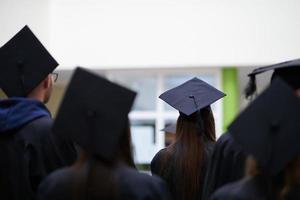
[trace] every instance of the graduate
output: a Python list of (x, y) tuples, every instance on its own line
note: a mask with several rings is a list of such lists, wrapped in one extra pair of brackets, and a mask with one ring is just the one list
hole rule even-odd
[[(208, 172), (205, 179), (204, 190), (203, 194), (202, 199), (206, 200), (209, 199), (210, 195), (214, 192), (220, 187), (228, 183), (238, 180), (243, 177), (244, 173), (244, 169), (246, 158), (245, 154), (229, 132), (224, 134), (220, 137), (216, 143), (212, 154), (212, 158), (208, 168)], [(250, 79), (247, 87), (245, 90), (246, 98), (254, 99), (256, 92), (256, 76), (265, 72), (269, 71), (274, 70), (272, 75), (271, 82), (276, 78), (280, 78), (289, 84), (289, 86), (298, 91), (300, 96), (300, 59), (296, 59), (289, 61), (285, 62), (258, 68), (254, 70), (248, 75)]]
[(175, 141), (176, 131), (176, 123), (174, 124), (169, 124), (159, 131), (163, 131), (165, 135), (165, 146), (169, 146), (171, 144)]
[(295, 95), (295, 91), (291, 88), (283, 81), (277, 78), (272, 82), (271, 86), (267, 89), (239, 115), (239, 117), (230, 125), (229, 130), (237, 143), (239, 143), (243, 150), (248, 156), (246, 163), (246, 174), (244, 178), (239, 181), (223, 186), (214, 193), (211, 198), (213, 200), (236, 200), (253, 200), (251, 199), (273, 200), (280, 199), (281, 192), (284, 184), (284, 172), (289, 163), (296, 159), (300, 154), (299, 138), (300, 120), (299, 116), (300, 110), (300, 98)]
[(165, 133), (176, 134), (176, 126), (178, 125), (174, 124), (170, 124), (168, 125), (160, 131), (164, 131)]
[(71, 80), (61, 105), (56, 119), (53, 128), (54, 133), (67, 138), (74, 140), (80, 148), (80, 156), (76, 162), (70, 167), (64, 168), (56, 171), (46, 178), (40, 186), (38, 194), (38, 200), (64, 200), (68, 199), (85, 200), (101, 199), (110, 200), (169, 200), (169, 194), (166, 184), (159, 178), (140, 173), (131, 166), (131, 159), (128, 159), (129, 145), (129, 138), (130, 130), (128, 116), (134, 101), (136, 93), (128, 89), (107, 80), (82, 68), (77, 68)]
[(197, 78), (194, 78), (160, 95), (160, 98), (180, 112), (177, 121), (176, 134), (176, 138), (175, 142), (158, 152), (153, 159), (151, 163), (151, 169), (152, 173), (161, 176), (167, 183), (170, 189), (173, 199), (178, 200), (188, 200), (201, 199), (204, 175), (205, 175), (207, 169), (207, 165), (215, 140), (215, 127), (213, 114), (210, 105), (225, 96), (225, 94), (203, 81)]
[(0, 193), (1, 199), (20, 200), (34, 199), (37, 188), (42, 179), (51, 172), (58, 168), (71, 164), (76, 158), (76, 152), (72, 143), (55, 136), (51, 132), (52, 120), (51, 115), (45, 104), (50, 98), (54, 80), (53, 71), (58, 65), (58, 64), (32, 32), (27, 25), (10, 40), (5, 45), (0, 48), (0, 87), (8, 97), (0, 100)]

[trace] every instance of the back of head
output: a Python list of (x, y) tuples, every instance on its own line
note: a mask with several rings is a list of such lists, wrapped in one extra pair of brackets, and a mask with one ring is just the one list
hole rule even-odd
[(295, 90), (300, 88), (300, 66), (293, 66), (295, 67), (290, 67), (282, 68), (274, 70), (273, 75), (272, 73), (271, 81), (272, 81), (277, 77), (278, 77), (285, 81), (291, 87)]
[(177, 121), (176, 134), (176, 141), (183, 141), (189, 137), (191, 137), (195, 138), (196, 136), (205, 137), (205, 139), (207, 139), (211, 141), (215, 141), (216, 136), (215, 135), (215, 124), (213, 114), (211, 109), (209, 105), (199, 111), (194, 113), (193, 114), (188, 116), (182, 113), (180, 113), (180, 114)]
[(128, 114), (133, 104), (136, 93), (124, 87), (114, 83), (87, 70), (82, 68), (77, 68), (73, 76), (63, 99), (53, 126), (53, 133), (72, 140), (78, 144), (85, 152), (86, 156), (81, 157), (78, 163), (85, 163), (85, 165), (79, 165), (78, 170), (85, 170), (86, 174), (77, 181), (78, 190), (74, 190), (84, 199), (92, 200), (101, 199), (117, 199), (117, 184), (115, 172), (115, 168), (118, 163), (119, 153), (121, 147), (122, 139), (127, 139), (125, 143), (129, 149)]
[(274, 70), (273, 75), (272, 73), (271, 83), (275, 78), (279, 78), (283, 80), (287, 83), (289, 84), (289, 86), (296, 90), (300, 88), (300, 59), (294, 59), (296, 60), (292, 60), (275, 64), (263, 67), (255, 68), (252, 72), (248, 74), (249, 78), (249, 81), (247, 86), (245, 89), (245, 94), (246, 98), (250, 98), (252, 99), (254, 94), (256, 93), (256, 76), (262, 73), (269, 71)]
[(0, 60), (1, 64), (0, 71), (0, 87), (8, 97), (25, 97), (29, 95), (40, 83), (44, 81), (47, 77), (58, 65), (56, 61), (47, 50), (30, 29), (27, 25), (16, 34), (16, 35), (0, 48)]

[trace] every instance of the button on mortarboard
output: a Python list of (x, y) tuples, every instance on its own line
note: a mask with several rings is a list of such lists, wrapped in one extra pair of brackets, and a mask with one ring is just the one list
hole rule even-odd
[(0, 48), (0, 86), (4, 92), (8, 97), (17, 96), (26, 96), (49, 74), (59, 65), (54, 58), (50, 54), (38, 39), (31, 31), (28, 26), (24, 26), (16, 35)]
[(66, 92), (58, 112), (53, 128), (54, 133), (71, 139), (80, 145), (85, 150), (105, 160), (110, 161), (114, 159), (119, 146), (119, 140), (123, 131), (127, 130), (128, 120), (128, 116), (136, 95), (136, 93), (124, 87), (120, 86), (82, 68), (77, 68), (69, 84)]
[(222, 98), (226, 95), (207, 83), (195, 77), (192, 79), (178, 86), (163, 93), (159, 97), (174, 108), (180, 112), (188, 116), (201, 109), (213, 103), (221, 98)]

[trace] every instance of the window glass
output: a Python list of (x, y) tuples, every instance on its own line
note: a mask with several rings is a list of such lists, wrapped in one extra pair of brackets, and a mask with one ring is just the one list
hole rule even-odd
[(155, 121), (149, 120), (145, 121), (139, 120), (138, 121), (134, 121), (132, 126), (131, 127), (132, 143), (133, 147), (134, 157), (135, 163), (142, 164), (149, 164), (154, 156), (156, 152), (154, 151), (156, 150), (155, 145)]
[(137, 76), (119, 75), (115, 75), (113, 76), (113, 80), (136, 91), (138, 94), (133, 107), (133, 111), (155, 111), (156, 107), (157, 89), (157, 78), (154, 76), (145, 76), (141, 74), (141, 75)]
[[(216, 73), (205, 73), (201, 74), (201, 71), (194, 73), (185, 71), (184, 73), (178, 72), (167, 73), (164, 71), (151, 71), (131, 70), (128, 71), (124, 70), (120, 71), (109, 71), (107, 74), (110, 79), (122, 85), (138, 92), (138, 94), (133, 107), (133, 111), (130, 116), (132, 127), (131, 125), (132, 143), (135, 163), (139, 166), (148, 167), (156, 152), (175, 141), (175, 134), (166, 133), (157, 129), (157, 128), (162, 129), (167, 125), (175, 123), (179, 114), (175, 109), (169, 106), (163, 101), (159, 100), (158, 95), (167, 90), (177, 86), (194, 77), (196, 77), (216, 87), (218, 82)], [(213, 104), (212, 108), (215, 115), (217, 129), (221, 127), (220, 120), (220, 111), (215, 108), (220, 108)]]

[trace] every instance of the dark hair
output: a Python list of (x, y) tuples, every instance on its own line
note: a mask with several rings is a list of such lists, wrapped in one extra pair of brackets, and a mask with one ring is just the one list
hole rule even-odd
[(174, 188), (175, 192), (174, 196), (178, 199), (188, 199), (190, 200), (199, 198), (201, 187), (201, 181), (203, 165), (206, 159), (205, 156), (205, 140), (215, 141), (215, 128), (213, 115), (209, 106), (189, 116), (182, 114), (177, 119), (176, 136), (175, 142), (165, 149), (167, 153), (162, 157), (162, 166), (160, 174), (167, 182), (170, 182), (169, 178), (169, 168), (173, 162), (174, 174), (171, 175), (176, 182)]
[(111, 162), (104, 161), (99, 159), (95, 156), (90, 154), (83, 150), (81, 150), (80, 155), (78, 159), (72, 168), (78, 172), (76, 177), (74, 177), (73, 184), (66, 187), (72, 187), (73, 197), (74, 200), (96, 200), (101, 199), (114, 200), (118, 199), (118, 191), (117, 178), (114, 172), (117, 165), (115, 161)]
[(300, 88), (300, 66), (294, 66), (296, 67), (291, 67), (281, 68), (274, 71), (271, 78), (271, 82), (277, 77), (279, 77), (285, 81), (285, 82), (289, 84), (289, 86), (296, 90)]
[(118, 183), (116, 175), (115, 170), (118, 165), (120, 161), (124, 163), (130, 167), (135, 168), (135, 165), (133, 159), (131, 147), (131, 135), (130, 131), (129, 120), (128, 120), (120, 138), (119, 149), (118, 154), (114, 160), (110, 161), (104, 160), (98, 157), (83, 150), (82, 149), (79, 158), (73, 167), (77, 170), (85, 170), (86, 172), (83, 176), (79, 176), (75, 181), (74, 186), (74, 199), (79, 200), (83, 199), (92, 200), (104, 199), (107, 200), (113, 200), (118, 199)]
[(263, 197), (267, 200), (272, 200), (277, 199), (279, 198), (279, 194), (283, 184), (283, 176), (282, 172), (281, 172), (275, 176), (273, 176), (268, 172), (261, 167), (261, 166), (253, 156), (248, 156), (246, 161), (245, 170), (246, 177), (256, 178), (258, 180), (254, 183), (261, 189), (265, 192)]
[(207, 107), (201, 110), (201, 120), (203, 120), (204, 128), (204, 132), (203, 132), (206, 137), (211, 141), (216, 141), (215, 127), (215, 123), (213, 114), (210, 106)]
[(296, 194), (293, 192), (299, 190), (300, 186), (300, 156), (298, 156), (286, 167), (284, 171), (285, 179), (284, 185), (280, 194), (280, 200), (284, 200), (293, 199), (291, 198), (297, 199), (292, 195), (298, 195), (298, 198), (300, 198), (300, 196), (299, 192)]
[(252, 98), (255, 93), (257, 89), (256, 83), (256, 79), (255, 75), (251, 75), (250, 77), (249, 75), (249, 80), (246, 87), (244, 91), (246, 99)]
[(132, 150), (131, 137), (131, 132), (130, 130), (129, 119), (126, 127), (124, 130), (122, 135), (120, 139), (120, 145), (119, 156), (119, 160), (121, 161), (130, 167), (137, 169), (134, 162)]

